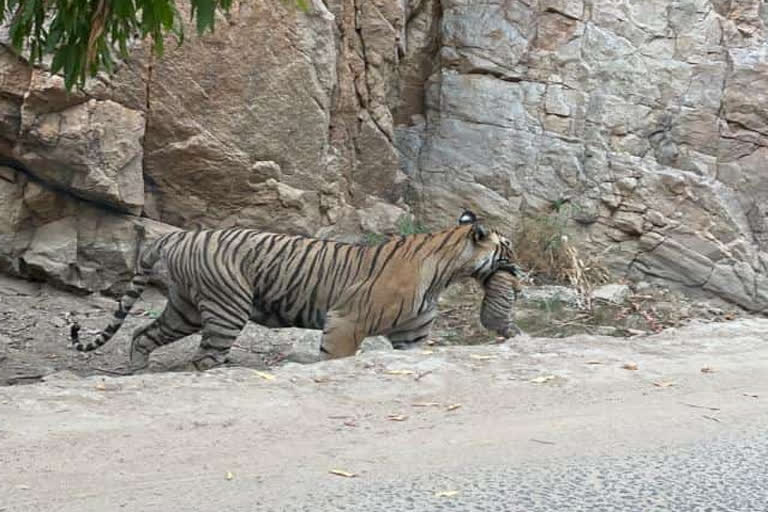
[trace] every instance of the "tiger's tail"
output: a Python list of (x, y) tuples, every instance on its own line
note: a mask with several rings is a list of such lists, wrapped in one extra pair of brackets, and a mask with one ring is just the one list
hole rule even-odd
[(140, 225), (135, 225), (138, 233), (136, 248), (135, 263), (135, 273), (132, 278), (128, 289), (118, 302), (118, 308), (115, 312), (110, 323), (96, 338), (89, 342), (81, 341), (79, 337), (80, 326), (75, 320), (70, 327), (70, 338), (75, 349), (82, 352), (92, 351), (100, 347), (109, 341), (120, 328), (128, 314), (148, 284), (152, 268), (162, 255), (160, 248), (159, 240), (154, 241), (143, 253), (141, 247), (144, 237), (144, 228)]

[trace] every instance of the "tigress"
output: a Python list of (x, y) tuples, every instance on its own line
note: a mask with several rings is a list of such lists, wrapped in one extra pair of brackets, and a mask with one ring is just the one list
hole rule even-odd
[(502, 269), (491, 274), (483, 280), (484, 297), (481, 305), (480, 316), (481, 323), (487, 329), (494, 331), (505, 338), (509, 338), (522, 334), (522, 330), (514, 323), (514, 311), (513, 306), (521, 289), (521, 282), (519, 276), (515, 273)]
[(135, 371), (148, 365), (151, 351), (201, 330), (202, 340), (191, 362), (197, 370), (203, 370), (222, 364), (235, 340), (249, 320), (268, 327), (299, 327), (323, 330), (319, 353), (310, 360), (290, 355), (288, 359), (303, 363), (354, 355), (365, 336), (386, 335), (397, 349), (426, 338), (435, 318), (438, 295), (449, 285), (461, 279), (472, 277), (481, 282), (499, 267), (513, 269), (511, 242), (500, 234), (483, 226), (470, 210), (460, 216), (458, 226), (436, 232), (397, 237), (375, 246), (369, 246), (240, 228), (172, 232), (157, 238), (137, 253), (136, 271), (109, 325), (92, 341), (80, 341), (76, 322), (70, 328), (71, 341), (78, 351), (91, 351), (105, 344), (117, 331), (146, 286), (153, 266), (161, 260), (167, 268), (169, 279), (166, 307), (159, 317), (134, 332), (130, 348), (130, 369)]

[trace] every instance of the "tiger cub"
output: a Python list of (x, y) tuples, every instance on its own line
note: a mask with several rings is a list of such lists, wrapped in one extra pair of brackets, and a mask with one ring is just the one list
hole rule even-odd
[(493, 331), (506, 339), (524, 333), (514, 322), (514, 310), (513, 306), (519, 293), (522, 289), (520, 278), (516, 275), (506, 270), (499, 270), (487, 277), (483, 283), (484, 295), (480, 312), (480, 319), (483, 326), (487, 329)]

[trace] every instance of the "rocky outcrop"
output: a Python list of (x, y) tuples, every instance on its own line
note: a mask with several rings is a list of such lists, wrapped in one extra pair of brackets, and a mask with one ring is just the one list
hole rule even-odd
[(149, 219), (116, 212), (106, 214), (102, 206), (97, 206), (30, 181), (24, 173), (5, 167), (0, 167), (0, 271), (46, 281), (73, 290), (99, 290), (117, 292), (125, 285), (133, 270), (137, 237), (135, 225), (141, 223), (150, 239), (175, 228)]
[(397, 129), (397, 140), (404, 156), (403, 169), (414, 181), (417, 216), (434, 225), (456, 204), (469, 205), (503, 225), (516, 226), (521, 213), (543, 211), (554, 205), (571, 210), (573, 233), (586, 247), (601, 253), (614, 271), (634, 277), (653, 276), (714, 294), (752, 310), (768, 309), (766, 226), (768, 179), (763, 158), (768, 127), (761, 97), (767, 78), (765, 42), (766, 34), (760, 2), (663, 1), (549, 0), (495, 4), (442, 0), (442, 14), (431, 21), (440, 26), (436, 68), (426, 82), (424, 115)]
[[(216, 34), (190, 38), (179, 48), (170, 41), (164, 58), (154, 60), (139, 46), (114, 76), (92, 80), (84, 92), (66, 95), (59, 80), (0, 47), (0, 153), (24, 164), (44, 188), (13, 170), (0, 184), (0, 235), (10, 241), (0, 249), (0, 265), (28, 276), (48, 276), (66, 285), (91, 290), (110, 288), (130, 257), (132, 215), (178, 227), (245, 225), (349, 240), (364, 232), (395, 232), (397, 220), (410, 209), (428, 227), (446, 226), (460, 207), (470, 207), (503, 228), (517, 228), (522, 216), (557, 208), (570, 214), (572, 238), (600, 255), (615, 273), (632, 278), (653, 277), (720, 297), (757, 312), (768, 309), (768, 177), (764, 165), (768, 134), (766, 26), (760, 0), (722, 1), (535, 0), (494, 3), (459, 0), (342, 0), (314, 1), (306, 14), (279, 0), (265, 0), (242, 5), (218, 22)], [(111, 239), (119, 257), (85, 250), (112, 228), (120, 234)], [(96, 203), (118, 212), (99, 215), (104, 228), (85, 227)], [(50, 186), (67, 192), (53, 197)]]

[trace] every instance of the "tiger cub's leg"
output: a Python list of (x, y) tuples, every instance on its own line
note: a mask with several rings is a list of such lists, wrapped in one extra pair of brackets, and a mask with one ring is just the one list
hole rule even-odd
[(130, 366), (132, 370), (138, 370), (147, 366), (150, 353), (161, 346), (168, 344), (199, 331), (202, 326), (200, 314), (190, 300), (181, 295), (173, 286), (169, 291), (167, 304), (159, 317), (147, 325), (136, 330), (133, 335), (130, 350)]
[(428, 337), (437, 314), (436, 310), (432, 309), (425, 312), (412, 319), (405, 322), (393, 328), (387, 335), (394, 349), (399, 350), (406, 349), (421, 341), (425, 341)]
[(249, 311), (233, 311), (237, 306), (231, 306), (225, 314), (214, 304), (201, 304), (203, 325), (202, 332), (202, 339), (199, 347), (192, 359), (192, 363), (197, 370), (204, 371), (225, 363), (229, 352), (236, 339), (246, 325), (249, 315)]

